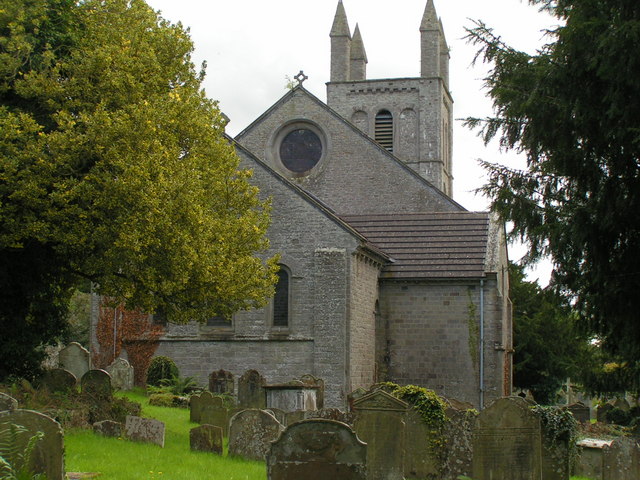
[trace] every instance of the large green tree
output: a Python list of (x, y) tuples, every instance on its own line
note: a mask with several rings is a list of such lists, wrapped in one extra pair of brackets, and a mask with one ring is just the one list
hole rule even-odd
[(512, 235), (528, 241), (530, 261), (547, 255), (553, 260), (555, 285), (571, 297), (585, 327), (598, 338), (604, 351), (618, 359), (625, 368), (634, 371), (632, 389), (640, 383), (640, 296), (637, 292), (640, 281), (640, 95), (640, 3), (636, 0), (529, 0), (558, 18), (559, 27), (549, 33), (549, 43), (534, 55), (516, 50), (505, 44), (490, 28), (479, 22), (469, 32), (469, 40), (480, 47), (479, 57), (492, 65), (485, 83), (495, 108), (492, 118), (468, 119), (469, 126), (480, 128), (486, 142), (497, 137), (502, 147), (526, 154), (527, 168), (522, 170), (485, 163), (490, 178), (484, 190), (492, 200), (492, 208), (513, 224)]
[(81, 279), (93, 281), (100, 292), (130, 307), (152, 312), (161, 307), (173, 321), (202, 319), (264, 304), (275, 280), (275, 259), (259, 258), (267, 247), (268, 205), (261, 201), (223, 132), (224, 121), (215, 103), (207, 98), (201, 88), (203, 72), (196, 70), (191, 60), (193, 44), (183, 27), (166, 22), (142, 0), (0, 0), (0, 332), (0, 377), (28, 372), (34, 365), (37, 347), (54, 340), (62, 328), (72, 287)]

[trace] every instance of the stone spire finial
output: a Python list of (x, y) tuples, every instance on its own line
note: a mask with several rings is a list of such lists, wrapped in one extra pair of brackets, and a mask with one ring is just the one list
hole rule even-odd
[(439, 22), (435, 7), (433, 0), (428, 0), (426, 5), (420, 27), (420, 31), (439, 30)]
[(358, 25), (356, 24), (351, 44), (350, 61), (350, 80), (355, 81), (366, 80), (366, 66), (368, 62), (363, 40)]
[(345, 9), (342, 0), (339, 0), (334, 20), (330, 34), (331, 37), (341, 36), (345, 36), (351, 38), (350, 31), (347, 18)]

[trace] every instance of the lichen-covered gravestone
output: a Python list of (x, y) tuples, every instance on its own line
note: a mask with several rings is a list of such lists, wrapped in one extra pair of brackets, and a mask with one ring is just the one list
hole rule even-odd
[(200, 394), (192, 395), (189, 402), (190, 410), (190, 422), (200, 423), (202, 410), (202, 406), (206, 404), (210, 400), (214, 397), (209, 391), (205, 391)]
[(80, 379), (90, 368), (90, 355), (89, 351), (76, 342), (72, 342), (61, 350), (58, 357), (60, 366), (74, 374), (77, 379)]
[(212, 425), (220, 427), (223, 431), (224, 436), (228, 436), (229, 432), (229, 424), (230, 416), (229, 411), (226, 407), (222, 398), (214, 396), (205, 396), (201, 398), (200, 413), (200, 418), (199, 423)]
[(36, 444), (32, 455), (31, 470), (35, 473), (44, 473), (48, 480), (63, 480), (65, 476), (64, 467), (64, 447), (63, 430), (59, 423), (47, 416), (35, 411), (17, 409), (17, 410), (0, 412), (0, 437), (5, 438), (6, 433), (15, 425), (19, 425), (25, 428), (26, 432), (20, 433), (17, 437), (16, 444), (18, 451), (23, 451), (30, 439), (40, 431), (45, 435)]
[(229, 454), (255, 460), (264, 460), (272, 442), (276, 440), (284, 429), (283, 425), (279, 423), (273, 415), (265, 411), (256, 409), (248, 409), (239, 412), (233, 416), (230, 423), (229, 438)]
[(304, 419), (324, 419), (338, 421), (346, 424), (350, 426), (353, 426), (355, 419), (355, 414), (351, 412), (345, 412), (339, 409), (335, 408), (324, 408), (316, 410), (304, 412)]
[(108, 437), (121, 437), (123, 433), (123, 427), (124, 427), (122, 423), (110, 420), (105, 420), (96, 422), (92, 425), (94, 433), (100, 435)]
[(80, 382), (81, 384), (81, 390), (82, 394), (88, 395), (96, 399), (108, 399), (112, 397), (111, 377), (105, 370), (90, 370), (83, 375)]
[(403, 480), (405, 419), (408, 404), (381, 390), (377, 390), (354, 401), (353, 408), (356, 415), (354, 425), (354, 429), (360, 439), (367, 444), (367, 479), (372, 480)]
[(604, 454), (603, 471), (603, 480), (636, 480), (640, 479), (640, 448), (637, 438), (617, 437), (609, 446), (605, 448)]
[(12, 411), (18, 409), (18, 402), (12, 397), (4, 393), (0, 393), (0, 411)]
[(44, 388), (51, 392), (67, 392), (75, 388), (77, 380), (74, 374), (67, 370), (59, 368), (45, 371), (40, 379), (40, 384), (41, 388)]
[(222, 455), (223, 451), (223, 432), (221, 428), (214, 425), (202, 425), (190, 430), (190, 449), (194, 451), (199, 451), (210, 452)]
[(473, 444), (472, 479), (477, 480), (541, 480), (542, 470), (542, 432), (539, 418), (530, 409), (530, 403), (520, 397), (515, 396), (497, 399), (487, 408), (480, 412), (475, 422), (473, 433)]
[(265, 380), (260, 373), (255, 370), (247, 370), (238, 381), (238, 405), (243, 408), (247, 408), (264, 409), (266, 406), (266, 394), (264, 388), (265, 384)]
[(346, 424), (332, 420), (318, 419), (313, 419), (299, 422), (287, 428), (282, 434), (279, 439), (272, 444), (267, 457), (268, 480), (326, 480), (330, 479), (349, 480), (366, 480), (366, 444), (360, 441), (353, 430)]
[(414, 408), (410, 408), (407, 412), (405, 423), (405, 440), (404, 465), (403, 469), (405, 479), (412, 479), (438, 478), (444, 466), (439, 463), (434, 450), (432, 442), (439, 442), (440, 439), (434, 437), (435, 434), (418, 411)]
[(131, 440), (136, 441), (155, 444), (164, 447), (165, 433), (165, 424), (161, 421), (133, 416), (128, 415), (126, 418), (125, 427), (126, 436)]
[(111, 383), (113, 388), (124, 391), (133, 389), (134, 383), (134, 368), (130, 365), (128, 361), (122, 358), (117, 358), (105, 369), (111, 376)]
[(221, 369), (221, 370), (212, 372), (209, 377), (209, 389), (212, 393), (217, 394), (224, 394), (233, 395), (234, 391), (234, 377), (232, 373)]
[(462, 476), (470, 477), (472, 470), (472, 432), (476, 417), (478, 413), (472, 405), (450, 399), (445, 399), (449, 406), (445, 411), (446, 416), (448, 420), (445, 424), (444, 433), (446, 440), (447, 455), (445, 461), (445, 470), (446, 474), (445, 478), (452, 479), (456, 479)]

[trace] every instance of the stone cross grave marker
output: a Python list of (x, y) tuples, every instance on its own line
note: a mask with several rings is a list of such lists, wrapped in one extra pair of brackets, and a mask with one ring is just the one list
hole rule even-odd
[(238, 412), (231, 419), (229, 433), (229, 454), (255, 460), (264, 460), (272, 442), (276, 440), (284, 429), (283, 425), (279, 423), (273, 415), (265, 411), (256, 409), (249, 409)]
[(134, 387), (134, 368), (130, 365), (128, 361), (122, 358), (117, 358), (105, 369), (111, 376), (112, 387), (116, 389), (125, 391), (130, 390)]
[(287, 428), (282, 434), (277, 441), (273, 442), (267, 457), (268, 480), (326, 480), (330, 479), (351, 480), (366, 480), (366, 444), (359, 440), (354, 431), (346, 424), (332, 420), (320, 419), (311, 419), (299, 422)]
[(408, 404), (381, 390), (377, 390), (358, 399), (353, 402), (353, 408), (355, 415), (354, 429), (360, 439), (367, 444), (367, 479), (372, 480), (403, 480), (404, 453), (405, 419)]
[(265, 380), (260, 373), (255, 370), (247, 370), (238, 381), (238, 405), (243, 408), (247, 408), (264, 409), (266, 406), (266, 394), (264, 388)]
[(18, 402), (12, 397), (4, 393), (0, 393), (0, 411), (12, 411), (18, 409)]
[(47, 416), (38, 412), (28, 410), (16, 409), (18, 410), (0, 412), (0, 436), (4, 436), (5, 432), (9, 430), (12, 425), (19, 425), (25, 428), (26, 432), (21, 433), (17, 437), (19, 448), (22, 452), (29, 441), (37, 432), (41, 432), (45, 435), (36, 444), (32, 459), (31, 468), (34, 473), (42, 473), (46, 475), (48, 480), (63, 480), (65, 476), (64, 467), (64, 447), (63, 430), (59, 423)]
[(61, 350), (58, 357), (60, 366), (74, 374), (77, 379), (80, 379), (90, 368), (90, 355), (89, 351), (76, 342), (72, 342)]
[(136, 441), (155, 444), (164, 447), (165, 433), (165, 423), (154, 419), (143, 418), (129, 415), (126, 417), (125, 428), (126, 437), (131, 440)]
[(206, 396), (201, 399), (200, 424), (206, 424), (220, 427), (223, 431), (224, 436), (228, 436), (229, 432), (229, 422), (230, 418), (229, 411), (225, 406), (222, 398), (218, 396), (214, 396), (210, 397)]
[(81, 384), (81, 391), (82, 393), (98, 399), (106, 399), (111, 398), (112, 394), (111, 377), (105, 370), (88, 370), (82, 377), (80, 382)]
[(234, 395), (234, 377), (232, 373), (221, 369), (221, 370), (212, 372), (209, 376), (209, 391), (215, 394), (223, 394)]
[(473, 432), (473, 442), (472, 479), (477, 480), (541, 480), (542, 462), (541, 450), (542, 446), (540, 419), (529, 409), (530, 403), (520, 397), (514, 396), (499, 398), (480, 413), (476, 419)]
[(210, 452), (222, 455), (223, 451), (223, 432), (221, 428), (213, 425), (202, 425), (190, 430), (190, 449), (194, 451), (199, 451)]
[(74, 374), (65, 369), (59, 368), (49, 370), (45, 371), (40, 379), (40, 386), (52, 392), (67, 392), (76, 387), (77, 380)]

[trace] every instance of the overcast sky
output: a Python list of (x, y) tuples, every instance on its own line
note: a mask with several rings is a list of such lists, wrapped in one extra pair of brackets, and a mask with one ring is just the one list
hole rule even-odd
[[(326, 101), (326, 83), (329, 79), (330, 31), (338, 0), (146, 0), (167, 19), (189, 27), (195, 46), (194, 62), (207, 61), (207, 75), (204, 85), (208, 96), (219, 101), (221, 110), (232, 120), (226, 130), (234, 137), (286, 93), (286, 81), (302, 70), (310, 77), (303, 85), (321, 100)], [(485, 97), (482, 80), (487, 70), (483, 64), (470, 65), (477, 49), (464, 41), (465, 27), (471, 27), (474, 20), (482, 20), (511, 46), (532, 53), (547, 41), (543, 31), (556, 25), (556, 19), (538, 11), (525, 0), (435, 0), (436, 11), (442, 20), (451, 55), (450, 87), (454, 101), (454, 120), (470, 116), (483, 116), (491, 114), (491, 101)], [(367, 78), (418, 77), (420, 72), (419, 27), (427, 0), (343, 0), (351, 31), (359, 24), (368, 58)], [(470, 211), (487, 210), (488, 200), (472, 192), (485, 182), (476, 159), (503, 163), (514, 166), (523, 165), (523, 160), (515, 155), (501, 153), (495, 144), (485, 147), (477, 136), (463, 127), (460, 121), (455, 121), (453, 145), (454, 199)], [(522, 252), (512, 247), (509, 258), (517, 260)], [(545, 271), (533, 275), (545, 282)]]

